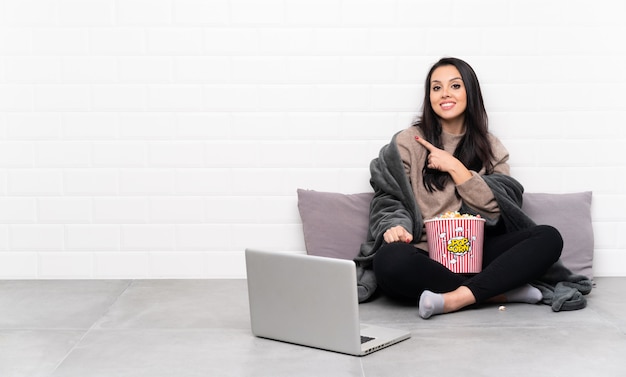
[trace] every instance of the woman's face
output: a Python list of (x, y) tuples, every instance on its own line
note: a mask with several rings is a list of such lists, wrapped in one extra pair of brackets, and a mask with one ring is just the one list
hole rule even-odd
[(441, 118), (442, 124), (454, 124), (459, 122), (462, 126), (467, 103), (466, 90), (460, 74), (456, 67), (449, 65), (436, 68), (432, 73), (430, 85), (430, 99), (431, 105), (435, 113)]

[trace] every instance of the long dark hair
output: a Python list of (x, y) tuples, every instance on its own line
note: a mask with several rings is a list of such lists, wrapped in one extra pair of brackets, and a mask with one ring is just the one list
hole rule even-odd
[[(493, 152), (488, 139), (488, 120), (479, 83), (476, 74), (470, 65), (461, 59), (449, 57), (441, 59), (431, 67), (425, 82), (425, 93), (422, 114), (413, 125), (421, 128), (424, 138), (438, 148), (443, 148), (441, 137), (442, 130), (441, 121), (433, 109), (430, 101), (431, 79), (433, 73), (438, 67), (451, 65), (457, 68), (461, 75), (466, 90), (467, 104), (464, 119), (465, 134), (454, 151), (454, 156), (458, 159), (470, 170), (479, 171), (484, 167), (489, 174), (493, 169), (492, 163)], [(428, 191), (442, 190), (447, 180), (451, 179), (449, 174), (435, 169), (429, 169), (427, 159), (423, 168), (424, 185)]]

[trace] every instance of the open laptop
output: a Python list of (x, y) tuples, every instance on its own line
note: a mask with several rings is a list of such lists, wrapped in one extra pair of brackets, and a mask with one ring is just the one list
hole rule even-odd
[(409, 338), (411, 334), (407, 331), (360, 324), (359, 317), (355, 265), (353, 261), (298, 254), (245, 249), (252, 333), (256, 336), (353, 355), (362, 356)]

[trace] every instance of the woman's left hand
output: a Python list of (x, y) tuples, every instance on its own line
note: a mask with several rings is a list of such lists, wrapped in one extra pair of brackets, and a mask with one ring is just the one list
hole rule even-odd
[(436, 147), (424, 139), (417, 136), (416, 135), (415, 140), (429, 151), (428, 156), (427, 167), (433, 169), (449, 173), (457, 185), (463, 183), (471, 178), (472, 176), (471, 172), (458, 159), (448, 152), (442, 149)]

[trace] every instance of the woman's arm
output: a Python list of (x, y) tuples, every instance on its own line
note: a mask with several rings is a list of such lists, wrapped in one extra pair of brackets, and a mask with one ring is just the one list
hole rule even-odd
[(406, 170), (410, 167), (410, 161), (403, 160), (400, 151), (401, 146), (396, 141), (397, 133), (390, 143), (382, 148), (378, 158), (372, 161), (370, 168), (371, 177), (370, 182), (374, 190), (374, 197), (370, 206), (370, 235), (379, 246), (383, 241), (388, 242), (409, 242), (421, 236), (421, 220), (408, 175)]
[[(471, 171), (464, 166), (463, 163), (447, 151), (438, 148), (422, 138), (415, 137), (416, 141), (429, 151), (428, 160), (428, 168), (435, 169), (449, 173), (456, 186), (456, 191), (463, 200), (465, 204), (488, 218), (497, 218), (499, 214), (498, 204), (493, 193), (482, 177), (478, 172)], [(491, 136), (491, 142), (494, 149), (495, 159), (493, 162), (493, 173), (503, 174), (508, 175), (510, 170), (508, 163), (509, 156), (507, 151), (497, 138)]]
[(461, 161), (448, 152), (442, 149), (436, 147), (424, 139), (417, 136), (414, 139), (428, 150), (428, 163), (427, 167), (431, 169), (435, 169), (443, 172), (447, 172), (451, 177), (456, 185), (462, 184), (472, 178), (472, 174)]
[(384, 241), (388, 243), (400, 241), (401, 242), (411, 242), (414, 236), (408, 231), (413, 228), (412, 216), (405, 207), (401, 200), (375, 186), (375, 194), (370, 206), (370, 231), (374, 240), (383, 237)]

